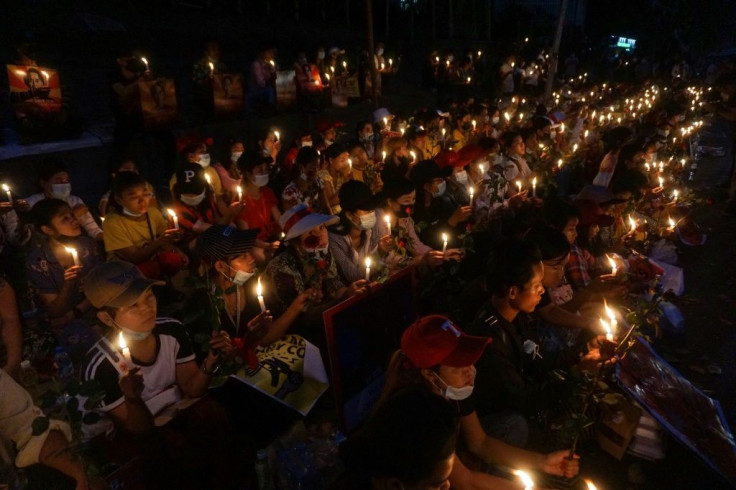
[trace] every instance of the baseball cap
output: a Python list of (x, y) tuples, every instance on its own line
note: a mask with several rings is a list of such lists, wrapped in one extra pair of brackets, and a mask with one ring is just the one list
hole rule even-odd
[(203, 232), (199, 237), (197, 241), (197, 248), (200, 256), (210, 258), (213, 262), (219, 260), (240, 255), (249, 252), (254, 248), (259, 229), (247, 230), (241, 230), (232, 226), (224, 225), (213, 225)]
[(457, 164), (459, 160), (457, 151), (452, 150), (441, 150), (434, 158), (434, 160), (439, 167), (442, 168), (458, 166), (462, 166)]
[(355, 180), (351, 180), (344, 183), (339, 190), (339, 199), (342, 210), (354, 212), (358, 210), (369, 211), (376, 208), (376, 200), (368, 185), (361, 181)]
[(401, 339), (401, 349), (409, 361), (417, 368), (428, 368), (439, 365), (445, 365), (451, 367), (463, 367), (475, 364), (480, 358), (487, 345), (493, 340), (489, 337), (470, 336), (466, 334), (449, 319), (440, 315), (430, 315), (421, 318), (407, 328), (404, 332)]
[(85, 277), (83, 289), (86, 296), (95, 308), (111, 307), (118, 308), (133, 305), (144, 292), (154, 285), (163, 286), (166, 282), (149, 279), (143, 276), (137, 267), (129, 262), (115, 260), (97, 265)]
[(176, 185), (177, 191), (181, 194), (190, 194), (199, 195), (205, 190), (207, 184), (204, 175), (204, 169), (199, 164), (187, 163), (179, 167), (176, 172)]
[(580, 225), (586, 226), (595, 225), (606, 227), (611, 225), (615, 222), (613, 217), (605, 214), (598, 204), (594, 201), (586, 199), (576, 199), (573, 203), (580, 213)]
[(285, 240), (290, 240), (299, 236), (323, 224), (329, 226), (337, 223), (340, 220), (338, 216), (318, 214), (314, 212), (304, 203), (300, 203), (287, 210), (282, 216), (279, 223), (285, 235)]

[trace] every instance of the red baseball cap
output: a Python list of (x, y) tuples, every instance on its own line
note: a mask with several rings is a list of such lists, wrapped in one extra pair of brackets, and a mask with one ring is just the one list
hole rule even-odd
[(407, 328), (404, 332), (401, 339), (401, 349), (409, 361), (417, 368), (428, 368), (439, 365), (445, 365), (451, 367), (463, 367), (475, 364), (480, 358), (487, 345), (493, 340), (489, 337), (469, 336), (446, 317), (439, 315), (430, 315), (421, 318)]
[(458, 160), (458, 153), (452, 150), (441, 150), (433, 159), (440, 168), (444, 168), (457, 166)]

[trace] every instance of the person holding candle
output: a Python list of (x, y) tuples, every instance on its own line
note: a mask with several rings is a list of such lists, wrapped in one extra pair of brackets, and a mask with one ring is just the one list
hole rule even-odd
[(408, 176), (412, 163), (412, 158), (409, 152), (407, 140), (403, 137), (396, 137), (394, 136), (387, 139), (383, 146), (383, 150), (386, 154), (381, 171), (381, 178), (384, 182), (388, 179), (395, 178), (404, 178)]
[[(232, 355), (233, 349), (229, 334), (224, 331), (213, 332), (207, 357), (198, 366), (191, 343), (181, 323), (173, 319), (157, 317), (157, 300), (151, 288), (164, 282), (144, 278), (133, 263), (115, 260), (98, 265), (88, 273), (84, 286), (85, 295), (96, 309), (99, 322), (110, 329), (110, 334), (102, 338), (86, 355), (80, 371), (81, 382), (95, 380), (106, 395), (94, 411), (103, 417), (101, 422), (89, 428), (91, 433), (102, 431), (112, 423), (118, 430), (112, 444), (135, 449), (132, 455), (143, 456), (143, 478), (153, 487), (167, 486), (186, 487), (196, 481), (209, 488), (230, 488), (233, 476), (229, 439), (229, 428), (224, 410), (211, 398), (205, 396), (221, 358)], [(154, 418), (164, 409), (185, 399), (205, 397), (177, 415), (178, 422), (158, 428)], [(122, 356), (117, 341), (121, 331), (130, 353), (132, 368), (125, 370), (118, 367)], [(175, 444), (171, 441), (178, 441), (175, 454), (166, 444)], [(167, 442), (163, 446), (152, 443), (160, 437)]]
[(378, 167), (373, 161), (369, 159), (367, 154), (362, 144), (356, 142), (349, 145), (348, 149), (352, 163), (352, 176), (354, 180), (360, 181), (366, 183), (373, 192), (379, 192), (383, 185)]
[(471, 135), (472, 127), (472, 121), (471, 123), (472, 115), (467, 110), (463, 110), (455, 115), (455, 126), (452, 133), (452, 139), (453, 141), (450, 145), (453, 150), (457, 151), (466, 145)]
[(324, 153), (325, 157), (325, 168), (318, 171), (318, 176), (324, 183), (324, 193), (329, 205), (330, 214), (339, 214), (341, 209), (338, 194), (341, 186), (346, 182), (351, 179), (351, 170), (348, 162), (349, 154), (345, 146), (336, 143), (329, 146)]
[(306, 147), (311, 147), (313, 144), (311, 132), (305, 128), (298, 128), (294, 142), (290, 148), (289, 148), (284, 156), (281, 166), (281, 170), (288, 179), (292, 175), (296, 157), (300, 149)]
[(182, 232), (168, 227), (161, 212), (156, 208), (149, 207), (150, 195), (147, 190), (147, 185), (140, 175), (130, 172), (120, 172), (113, 183), (113, 196), (121, 211), (109, 214), (104, 223), (105, 235), (105, 249), (109, 259), (122, 259), (136, 264), (146, 276), (155, 278), (172, 277), (188, 265), (188, 257), (174, 245), (182, 236)]
[[(118, 172), (131, 171), (129, 172), (140, 173), (137, 165), (133, 159), (127, 158), (123, 158), (117, 161), (110, 174), (110, 183), (113, 182)], [(111, 210), (115, 208), (115, 201), (110, 199), (112, 192), (109, 188), (102, 196), (98, 204), (98, 212), (100, 217), (104, 218)], [(151, 196), (149, 202), (149, 206), (158, 207), (158, 203), (153, 186), (147, 182)]]
[[(41, 235), (39, 246), (31, 249), (28, 256), (28, 280), (31, 288), (39, 299), (54, 334), (65, 349), (75, 358), (82, 355), (99, 337), (90, 327), (89, 320), (94, 317), (91, 306), (81, 290), (85, 275), (95, 266), (105, 260), (100, 253), (96, 241), (82, 233), (81, 226), (67, 202), (56, 199), (44, 199), (37, 203), (32, 212), (33, 223)], [(73, 250), (77, 256), (77, 265), (69, 250)]]
[(232, 202), (237, 196), (237, 188), (241, 183), (241, 175), (237, 165), (238, 160), (245, 150), (243, 139), (238, 137), (233, 137), (228, 140), (220, 161), (212, 166), (217, 172), (223, 188), (225, 202)]
[(363, 120), (358, 122), (356, 126), (355, 138), (354, 142), (362, 145), (369, 159), (377, 157), (376, 149), (378, 140), (372, 124), (369, 120)]
[(336, 303), (356, 294), (364, 293), (366, 283), (363, 278), (353, 282), (345, 282), (340, 276), (330, 245), (327, 226), (334, 225), (339, 221), (339, 217), (314, 213), (304, 203), (288, 209), (282, 216), (280, 223), (285, 235), (285, 249), (269, 262), (262, 277), (266, 304), (280, 315), (301, 294), (310, 288), (312, 292), (307, 310), (298, 323), (306, 329), (304, 336), (319, 346), (324, 346), (324, 334), (322, 328), (322, 312)]
[[(568, 450), (542, 454), (518, 448), (486, 434), (483, 429), (475, 409), (474, 394), (476, 371), (475, 365), (492, 342), (490, 336), (469, 336), (449, 319), (440, 315), (428, 315), (417, 320), (404, 331), (400, 343), (401, 347), (392, 355), (387, 371), (384, 389), (376, 405), (378, 409), (400, 393), (408, 389), (421, 390), (439, 395), (446, 399), (460, 417), (460, 435), (470, 453), (491, 466), (534, 468), (550, 474), (571, 478), (578, 473), (579, 459), (567, 460)], [(457, 456), (450, 479), (453, 488), (519, 488), (511, 482), (497, 476), (469, 470)]]
[(388, 236), (379, 236), (376, 232), (376, 226), (378, 219), (376, 210), (377, 206), (376, 198), (366, 184), (356, 180), (345, 182), (339, 194), (342, 210), (339, 215), (340, 221), (339, 225), (329, 230), (329, 237), (330, 249), (336, 264), (338, 273), (345, 283), (351, 283), (365, 277), (365, 262), (367, 258), (372, 258), (373, 277), (377, 276), (376, 272), (380, 271), (378, 259), (379, 247), (384, 254), (392, 248), (392, 239)]
[(529, 178), (532, 172), (525, 159), (526, 149), (523, 139), (520, 133), (513, 131), (508, 131), (502, 134), (501, 138), (503, 145), (503, 158), (499, 166), (504, 177), (508, 182), (512, 182), (516, 180), (525, 180)]
[(38, 185), (42, 192), (31, 195), (24, 200), (32, 210), (35, 204), (43, 199), (51, 198), (63, 200), (70, 206), (87, 235), (99, 241), (103, 240), (102, 230), (92, 216), (87, 206), (79, 197), (71, 195), (71, 182), (67, 166), (62, 160), (56, 157), (46, 157), (39, 166)]
[[(200, 166), (208, 177), (217, 200), (218, 209), (224, 214), (228, 204), (224, 201), (224, 193), (221, 181), (217, 170), (211, 166), (211, 157), (207, 147), (212, 146), (212, 138), (202, 138), (194, 134), (188, 134), (179, 138), (176, 143), (177, 149), (177, 162), (176, 169), (185, 167), (189, 164), (196, 164)], [(169, 188), (174, 198), (174, 186), (177, 184), (178, 174), (176, 171), (171, 177), (169, 184)]]
[(598, 173), (594, 179), (593, 184), (605, 187), (609, 187), (618, 163), (619, 155), (623, 146), (630, 140), (633, 133), (630, 129), (624, 126), (619, 126), (608, 131), (603, 137), (605, 155), (600, 165)]
[(292, 181), (286, 186), (281, 195), (281, 209), (288, 209), (298, 204), (303, 203), (318, 212), (327, 215), (329, 207), (324, 192), (324, 183), (318, 175), (320, 153), (312, 147), (306, 147), (299, 150), (292, 171)]

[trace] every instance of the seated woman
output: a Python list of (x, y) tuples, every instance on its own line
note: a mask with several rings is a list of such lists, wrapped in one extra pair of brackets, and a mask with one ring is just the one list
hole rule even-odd
[(221, 161), (212, 166), (216, 170), (223, 188), (225, 202), (232, 202), (237, 196), (237, 187), (241, 185), (241, 175), (237, 165), (238, 161), (245, 149), (243, 142), (241, 138), (232, 138), (229, 141), (225, 152), (222, 157)]
[[(208, 148), (212, 143), (212, 139), (203, 139), (195, 135), (190, 135), (181, 136), (177, 142), (177, 168), (186, 166), (189, 164), (196, 164), (201, 167), (209, 180), (217, 200), (217, 205), (224, 214), (227, 205), (224, 199), (224, 192), (221, 180), (217, 170), (211, 166), (211, 157)], [(172, 192), (173, 198), (173, 190), (178, 178), (177, 173), (173, 173), (169, 182), (169, 187)]]
[(318, 176), (320, 154), (314, 147), (302, 147), (297, 154), (292, 172), (292, 179), (282, 192), (281, 197), (282, 209), (286, 210), (298, 204), (305, 204), (317, 212), (324, 214), (329, 214), (329, 206), (324, 191), (324, 182)]
[(432, 266), (436, 266), (442, 264), (444, 260), (457, 259), (461, 256), (458, 249), (448, 249), (445, 254), (430, 247), (422, 242), (416, 233), (414, 220), (412, 216), (416, 198), (415, 184), (405, 178), (388, 180), (384, 184), (382, 195), (385, 201), (377, 216), (377, 221), (375, 233), (380, 236), (392, 235), (388, 254), (384, 258), (384, 263), (393, 272), (409, 265), (422, 263)]
[(340, 187), (346, 182), (351, 179), (352, 168), (349, 162), (349, 154), (346, 148), (342, 145), (338, 143), (334, 143), (327, 148), (324, 153), (325, 157), (325, 168), (318, 172), (318, 176), (324, 183), (324, 193), (330, 209), (330, 214), (339, 214), (340, 210), (339, 193)]
[(150, 196), (147, 189), (147, 185), (140, 175), (130, 172), (120, 172), (113, 183), (113, 196), (121, 211), (109, 214), (104, 223), (105, 235), (104, 241), (108, 259), (126, 260), (136, 265), (146, 277), (155, 278), (172, 277), (188, 265), (188, 257), (173, 244), (182, 238), (181, 230), (169, 229), (160, 211), (149, 206)]
[(281, 226), (285, 234), (285, 249), (268, 264), (264, 273), (264, 284), (267, 284), (266, 293), (267, 303), (276, 311), (281, 313), (301, 294), (309, 289), (313, 289), (308, 308), (299, 322), (317, 329), (316, 337), (309, 338), (310, 332), (306, 332), (304, 336), (321, 346), (325, 343), (321, 341), (322, 311), (353, 295), (362, 293), (366, 284), (364, 279), (348, 283), (343, 281), (338, 273), (336, 263), (329, 247), (327, 227), (340, 221), (338, 217), (313, 213), (306, 205), (300, 204), (290, 209), (282, 215)]
[(65, 201), (73, 211), (83, 229), (87, 235), (99, 241), (103, 240), (103, 233), (84, 202), (79, 197), (71, 195), (71, 182), (66, 164), (58, 158), (48, 157), (42, 161), (39, 167), (38, 185), (42, 192), (27, 197), (26, 202), (30, 208), (43, 199), (51, 198)]
[[(329, 237), (330, 249), (337, 265), (337, 271), (345, 283), (351, 283), (365, 278), (365, 258), (371, 258), (373, 264), (378, 264), (378, 248), (383, 237), (387, 252), (391, 247), (391, 236), (380, 237), (376, 232), (377, 217), (376, 212), (376, 200), (367, 185), (361, 181), (353, 180), (345, 183), (340, 190), (339, 194), (342, 210), (340, 214), (340, 225), (329, 230)], [(375, 265), (371, 270), (378, 271)]]
[(104, 259), (98, 249), (98, 243), (91, 238), (82, 234), (81, 226), (67, 202), (56, 199), (43, 199), (35, 205), (32, 212), (34, 224), (41, 236), (39, 246), (30, 250), (28, 258), (28, 279), (32, 288), (39, 298), (46, 316), (62, 346), (73, 355), (82, 354), (97, 340), (97, 335), (89, 328), (89, 322), (94, 316), (91, 305), (82, 292), (82, 282), (87, 273)]
[[(567, 460), (569, 451), (565, 450), (542, 454), (514, 447), (487, 435), (481, 426), (472, 398), (476, 370), (474, 365), (481, 357), (486, 347), (492, 340), (487, 337), (474, 337), (466, 334), (447, 318), (439, 315), (431, 315), (419, 319), (405, 330), (401, 339), (401, 348), (394, 353), (389, 366), (384, 390), (378, 403), (379, 408), (401, 390), (411, 387), (441, 395), (451, 403), (461, 418), (461, 434), (470, 453), (488, 464), (513, 468), (531, 468), (551, 474), (570, 478), (577, 475), (579, 464), (577, 459)], [(455, 462), (449, 479), (453, 488), (517, 488), (516, 483), (494, 476), (469, 470), (456, 455)]]
[(239, 229), (258, 230), (258, 239), (262, 242), (273, 242), (270, 247), (275, 250), (279, 244), (278, 240), (280, 231), (279, 222), (281, 214), (275, 194), (268, 186), (270, 178), (269, 174), (271, 158), (254, 151), (248, 151), (243, 154), (237, 163), (242, 175), (242, 184), (243, 190), (242, 209), (235, 221)]
[[(98, 265), (87, 275), (84, 286), (85, 295), (96, 309), (99, 321), (110, 329), (110, 334), (99, 341), (86, 355), (80, 374), (82, 382), (96, 380), (106, 395), (95, 410), (104, 419), (90, 430), (105, 430), (111, 423), (118, 429), (112, 447), (129, 449), (126, 458), (144, 456), (144, 478), (151, 487), (192, 488), (192, 485), (211, 488), (231, 488), (233, 476), (226, 420), (223, 409), (209, 398), (204, 398), (178, 415), (170, 425), (159, 427), (155, 419), (164, 409), (184, 399), (204, 397), (219, 361), (232, 353), (232, 344), (226, 331), (213, 332), (210, 342), (210, 352), (201, 364), (197, 365), (191, 344), (181, 323), (173, 319), (157, 317), (157, 301), (151, 287), (165, 283), (144, 278), (134, 264), (115, 260)], [(166, 442), (163, 450), (155, 442), (159, 435)], [(211, 477), (213, 481), (202, 481)]]
[[(117, 173), (127, 171), (139, 174), (140, 173), (134, 160), (125, 158), (118, 162), (114, 169), (110, 174), (111, 182), (115, 179)], [(112, 191), (108, 189), (102, 196), (98, 204), (98, 210), (100, 218), (105, 218), (105, 217), (115, 205), (114, 200), (112, 202), (110, 198)], [(147, 183), (151, 197), (150, 199), (149, 206), (158, 207), (158, 203), (153, 186), (149, 183)]]
[(189, 164), (177, 170), (177, 181), (173, 189), (174, 202), (173, 210), (176, 214), (180, 228), (183, 232), (182, 248), (192, 252), (196, 246), (197, 238), (212, 225), (219, 224), (226, 225), (231, 223), (235, 217), (242, 212), (242, 204), (236, 201), (228, 207), (225, 214), (221, 214), (217, 206), (217, 202), (213, 188), (205, 181), (203, 169), (199, 165)]

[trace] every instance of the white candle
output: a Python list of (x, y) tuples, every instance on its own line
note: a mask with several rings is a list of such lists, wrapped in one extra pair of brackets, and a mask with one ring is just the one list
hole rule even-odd
[(243, 191), (241, 186), (237, 186), (238, 200), (240, 202), (242, 202), (243, 196)]
[(256, 290), (258, 302), (259, 302), (261, 312), (265, 312), (266, 311), (265, 302), (264, 300), (261, 282), (261, 278), (259, 276), (257, 284), (257, 290)]
[(448, 238), (447, 234), (443, 233), (442, 236), (443, 243), (443, 247), (442, 251), (444, 255), (445, 254), (447, 249), (448, 242)]
[(674, 202), (677, 202), (679, 194), (679, 192), (676, 188), (673, 193), (673, 196)]
[(130, 350), (127, 346), (122, 330), (119, 334), (118, 339), (119, 348), (120, 348), (123, 359), (119, 364), (118, 369), (119, 373), (121, 370), (121, 374), (127, 372), (132, 364), (132, 360)]
[(600, 318), (600, 322), (603, 327), (605, 332), (605, 336), (607, 341), (612, 342), (613, 340), (613, 334), (611, 328), (611, 327), (607, 321), (602, 318)]
[(388, 128), (388, 119), (389, 118), (385, 117), (383, 118), (384, 128)]
[(611, 330), (611, 338), (606, 340), (613, 340), (613, 337), (617, 328), (617, 319), (614, 310), (610, 308), (607, 303), (604, 297), (604, 308), (607, 315), (609, 317), (609, 321)]
[(71, 247), (65, 247), (66, 252), (70, 253), (72, 255), (73, 263), (74, 266), (79, 266), (80, 264), (77, 250), (75, 248)]
[(513, 474), (519, 477), (523, 486), (524, 486), (524, 490), (532, 490), (534, 486), (534, 482), (528, 473), (520, 470), (513, 470)]
[(210, 176), (209, 174), (205, 174), (205, 179), (208, 185), (210, 186), (212, 185)]
[(663, 187), (664, 181), (663, 177), (661, 176), (658, 177), (659, 185), (661, 187)]
[(576, 152), (578, 148), (578, 144), (577, 143), (573, 145), (573, 149), (572, 152), (574, 153)]
[(384, 151), (382, 151), (382, 162), (386, 163), (385, 162), (387, 153), (384, 149)]
[(179, 229), (179, 225), (178, 218), (177, 214), (171, 209), (169, 208), (168, 207), (167, 212), (172, 218), (174, 223), (174, 229), (177, 230)]
[(280, 134), (279, 131), (274, 131), (275, 138), (275, 142), (278, 142), (280, 138)]
[(213, 75), (214, 73), (214, 64), (211, 62), (208, 63), (210, 71), (210, 75)]
[(532, 181), (532, 185), (533, 189), (532, 197), (536, 197), (536, 191), (537, 181), (537, 177), (535, 176)]
[(559, 169), (561, 169), (563, 165), (564, 162), (563, 159), (559, 159), (557, 163), (558, 170)]
[(391, 219), (390, 215), (387, 215), (383, 217), (386, 224), (388, 232), (388, 233), (386, 234), (391, 235), (392, 230), (391, 229)]
[(473, 203), (473, 199), (475, 191), (474, 187), (472, 185), (469, 189), (470, 204), (472, 205)]
[(517, 180), (516, 183), (518, 189), (518, 193), (521, 193), (522, 189), (522, 184), (521, 180)]
[(365, 274), (365, 278), (366, 282), (369, 282), (370, 280), (370, 275), (371, 259), (368, 257), (366, 257), (365, 262), (366, 270)]
[(5, 191), (9, 202), (12, 204), (13, 202), (11, 191), (8, 185), (6, 184), (2, 184), (2, 189)]
[(670, 231), (674, 231), (676, 226), (676, 224), (674, 220), (670, 217), (669, 216), (668, 221), (669, 226), (668, 229)]
[(409, 152), (412, 157), (412, 164), (415, 164), (416, 162), (416, 154), (413, 150)]
[(605, 254), (605, 255), (608, 260), (612, 270), (612, 275), (614, 275), (614, 277), (617, 273), (617, 264), (615, 260), (607, 254)]
[(389, 65), (392, 69), (393, 61), (390, 57), (389, 61)]
[(471, 122), (473, 131), (476, 131), (476, 120), (472, 120)]
[(146, 66), (146, 71), (150, 70), (149, 69), (149, 63), (146, 57), (141, 57), (141, 59), (144, 63)]
[(352, 159), (350, 158), (348, 158), (348, 164), (350, 172), (352, 172), (352, 167), (353, 167), (352, 163)]

